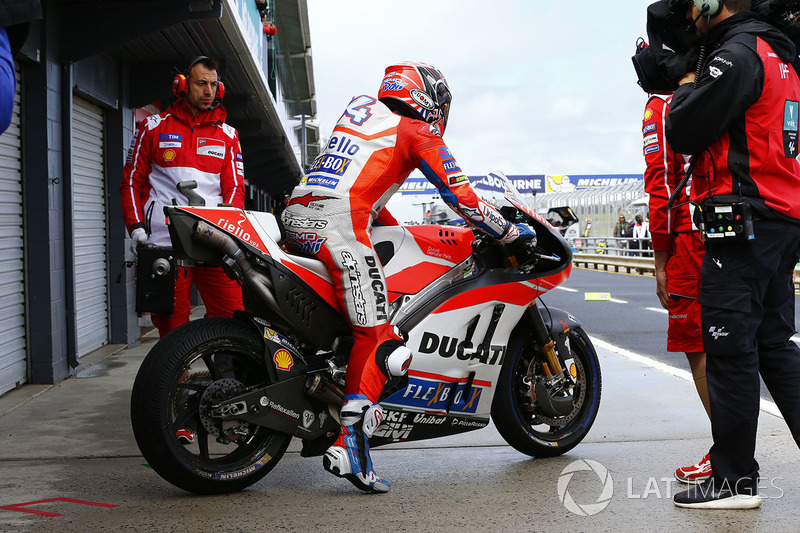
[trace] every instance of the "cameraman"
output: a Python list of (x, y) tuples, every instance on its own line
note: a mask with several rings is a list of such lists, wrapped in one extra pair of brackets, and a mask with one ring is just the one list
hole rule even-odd
[(707, 373), (714, 444), (710, 452), (713, 475), (701, 485), (673, 496), (676, 506), (692, 508), (733, 509), (757, 508), (762, 502), (757, 488), (759, 467), (754, 455), (760, 396), (759, 370), (796, 440), (800, 444), (800, 349), (790, 339), (794, 332), (794, 297), (792, 274), (800, 252), (800, 164), (797, 159), (800, 82), (792, 64), (796, 48), (785, 35), (750, 12), (751, 0), (696, 0), (687, 6), (687, 18), (694, 20), (699, 35), (704, 38), (706, 57), (698, 76), (686, 73), (673, 97), (666, 124), (667, 139), (674, 150), (699, 157), (693, 177), (692, 200), (704, 208), (724, 195), (749, 205), (753, 213), (753, 239), (708, 239), (703, 263), (700, 296), (703, 343), (707, 356)]

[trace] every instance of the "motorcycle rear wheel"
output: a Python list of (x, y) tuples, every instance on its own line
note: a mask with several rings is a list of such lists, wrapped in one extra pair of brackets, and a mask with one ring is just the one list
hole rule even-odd
[[(279, 461), (289, 444), (291, 436), (248, 423), (213, 417), (212, 404), (252, 387), (263, 386), (269, 382), (262, 341), (253, 327), (240, 321), (228, 318), (204, 318), (181, 326), (160, 340), (147, 355), (134, 382), (131, 403), (131, 421), (138, 446), (150, 466), (163, 478), (179, 488), (199, 494), (219, 494), (239, 491), (263, 478)], [(182, 429), (191, 432), (194, 440), (188, 444), (180, 440), (177, 432)]]
[[(567, 415), (557, 416), (545, 413), (532, 396), (530, 384), (526, 382), (527, 371), (537, 354), (530, 342), (519, 338), (509, 345), (508, 355), (500, 374), (492, 409), (492, 418), (499, 433), (512, 447), (525, 454), (535, 457), (550, 457), (563, 454), (578, 445), (589, 431), (596, 417), (601, 397), (602, 378), (596, 352), (585, 332), (579, 326), (570, 331), (569, 343), (570, 355), (561, 357), (562, 362), (571, 372), (574, 385), (569, 392), (572, 397), (572, 409)], [(544, 376), (536, 375), (539, 380)]]

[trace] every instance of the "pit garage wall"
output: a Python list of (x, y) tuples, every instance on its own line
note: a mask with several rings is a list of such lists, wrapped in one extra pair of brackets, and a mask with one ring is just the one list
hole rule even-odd
[[(24, 383), (52, 384), (69, 377), (82, 356), (107, 344), (127, 345), (139, 341), (139, 328), (135, 308), (133, 269), (125, 267), (129, 239), (122, 219), (118, 189), (126, 153), (133, 135), (133, 110), (128, 107), (129, 91), (151, 87), (153, 80), (142, 76), (141, 64), (129, 62), (119, 47), (70, 62), (62, 58), (70, 28), (64, 25), (65, 16), (86, 4), (69, 0), (45, 0), (45, 20), (35, 22), (21, 53), (16, 58), (21, 82), (14, 128), (0, 139), (1, 151), (16, 152), (0, 163), (11, 189), (2, 191), (12, 217), (0, 217), (0, 239), (8, 238), (0, 247), (0, 264), (7, 255), (8, 262), (0, 267), (0, 286), (8, 273), (8, 285), (0, 288), (0, 310), (9, 313), (8, 330), (0, 330), (0, 347), (6, 357), (0, 359), (0, 395)], [(220, 32), (220, 23), (213, 20), (191, 26)], [(181, 36), (190, 22), (169, 26)], [(275, 103), (267, 98), (268, 112), (275, 115)], [(174, 48), (164, 54), (192, 55)], [(243, 61), (240, 53), (228, 61)], [(281, 146), (276, 141), (274, 151), (280, 155)]]

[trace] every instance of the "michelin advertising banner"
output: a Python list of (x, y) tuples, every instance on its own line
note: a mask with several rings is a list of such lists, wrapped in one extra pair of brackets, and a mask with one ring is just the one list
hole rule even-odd
[[(611, 186), (630, 182), (643, 180), (643, 174), (575, 175), (507, 175), (515, 187), (521, 194), (540, 194), (552, 192), (565, 192)], [(401, 186), (399, 192), (404, 195), (437, 195), (439, 191), (423, 176), (415, 175), (409, 177)], [(476, 189), (494, 192), (503, 192), (503, 186), (491, 176), (469, 176), (470, 182)]]

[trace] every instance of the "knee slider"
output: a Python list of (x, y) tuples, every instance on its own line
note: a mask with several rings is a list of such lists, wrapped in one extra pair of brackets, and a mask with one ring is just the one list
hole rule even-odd
[(385, 376), (389, 378), (396, 378), (404, 376), (407, 372), (411, 362), (412, 356), (412, 352), (399, 340), (390, 340), (382, 343), (376, 351), (376, 363)]

